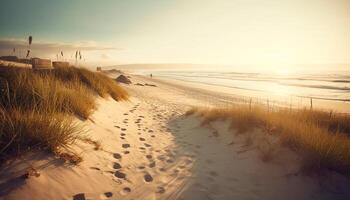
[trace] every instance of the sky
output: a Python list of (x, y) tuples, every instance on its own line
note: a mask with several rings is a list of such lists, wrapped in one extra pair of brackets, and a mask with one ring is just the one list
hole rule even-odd
[(291, 66), (297, 64), (337, 64), (350, 63), (350, 0), (188, 0), (0, 0), (0, 55), (12, 54), (12, 49), (16, 47), (16, 55), (23, 56), (28, 47), (26, 40), (29, 35), (33, 35), (32, 55), (57, 59), (57, 55), (63, 50), (64, 56), (58, 56), (60, 60), (72, 60), (75, 51), (80, 49), (86, 63), (106, 65), (140, 63), (180, 63), (233, 65), (258, 66)]

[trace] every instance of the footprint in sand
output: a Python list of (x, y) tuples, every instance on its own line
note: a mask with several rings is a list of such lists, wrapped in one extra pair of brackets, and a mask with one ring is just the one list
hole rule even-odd
[(159, 171), (162, 172), (166, 172), (167, 170), (166, 169), (162, 167), (163, 168), (159, 168)]
[(119, 134), (122, 136), (123, 136), (127, 135), (124, 133)]
[(128, 115), (128, 113), (124, 113), (124, 115)]
[(129, 154), (131, 152), (129, 151), (124, 151), (123, 153), (125, 154)]
[(151, 135), (152, 138), (156, 137), (154, 136), (156, 135)]
[(149, 168), (154, 168), (156, 166), (156, 162), (154, 161), (149, 164)]
[(126, 131), (128, 129), (124, 128), (121, 128), (122, 131)]
[(143, 144), (147, 147), (151, 147), (152, 145), (145, 143)]
[(126, 137), (121, 137), (119, 138), (124, 140), (125, 138)]
[(166, 191), (164, 187), (160, 186), (158, 186), (157, 189), (156, 193), (162, 194), (166, 192), (164, 191)]
[(153, 177), (151, 175), (147, 173), (147, 174), (144, 175), (144, 181), (147, 182), (152, 182), (153, 181)]
[(154, 157), (151, 155), (146, 155), (147, 160), (148, 159), (152, 159)]
[(105, 197), (109, 198), (113, 196), (113, 193), (111, 192), (105, 192), (104, 195)]
[(145, 166), (141, 166), (137, 167), (137, 168), (141, 170), (145, 169)]
[(115, 153), (114, 152), (113, 157), (117, 159), (121, 159), (122, 157), (119, 153)]
[(122, 144), (122, 147), (125, 148), (129, 148), (130, 146), (130, 144)]
[(121, 169), (123, 167), (118, 163), (114, 163), (113, 168), (116, 169)]
[(120, 193), (123, 195), (126, 195), (131, 192), (131, 188), (127, 187), (124, 187)]
[(146, 150), (146, 148), (144, 147), (139, 147), (140, 150)]
[(85, 195), (84, 193), (80, 193), (78, 194), (77, 194), (73, 196), (73, 200), (86, 200)]
[(145, 138), (140, 137), (139, 140), (141, 141), (145, 141)]
[(121, 127), (118, 126), (114, 126), (119, 129)]
[(114, 175), (118, 178), (123, 179), (125, 179), (127, 175), (125, 173), (118, 171), (116, 171)]

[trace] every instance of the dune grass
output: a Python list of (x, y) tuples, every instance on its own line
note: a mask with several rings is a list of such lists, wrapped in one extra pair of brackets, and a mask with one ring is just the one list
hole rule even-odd
[(14, 108), (7, 110), (0, 108), (0, 148), (1, 158), (5, 158), (9, 155), (20, 155), (21, 153), (31, 149), (43, 149), (55, 152), (59, 150), (58, 148), (65, 148), (70, 144), (74, 142), (77, 137), (79, 130), (76, 124), (73, 123), (71, 118), (58, 113), (50, 113), (44, 114), (38, 111), (32, 110), (23, 110)]
[(107, 97), (110, 96), (117, 101), (122, 100), (126, 100), (128, 96), (127, 92), (123, 89), (114, 81), (103, 74), (92, 72), (88, 70), (71, 67), (69, 68), (58, 68), (48, 71), (34, 71), (30, 69), (16, 68), (11, 68), (0, 66), (0, 160), (10, 155), (18, 155), (27, 150), (36, 148), (45, 149), (55, 153), (71, 144), (77, 139), (80, 128), (74, 123), (73, 116), (77, 116), (83, 119), (87, 119), (92, 113), (96, 107), (95, 102), (95, 96)]
[(115, 83), (115, 81), (109, 78), (105, 75), (101, 73), (95, 73), (83, 68), (76, 68), (71, 67), (67, 68), (56, 68), (54, 71), (54, 76), (62, 81), (67, 82), (75, 82), (76, 80), (80, 80), (80, 82), (95, 92), (102, 97), (105, 97), (109, 95), (114, 99), (118, 101), (121, 100), (127, 100), (128, 96), (127, 92), (120, 87), (120, 86)]
[(244, 105), (238, 105), (230, 108), (204, 109), (198, 108), (188, 111), (187, 115), (195, 114), (199, 115), (203, 119), (203, 123), (209, 123), (218, 120), (230, 120), (232, 128), (236, 129), (238, 133), (246, 133), (257, 127), (262, 129), (267, 133), (277, 135), (281, 144), (288, 146), (302, 156), (303, 160), (303, 170), (306, 172), (319, 172), (325, 169), (332, 170), (350, 175), (350, 116), (328, 112), (313, 110), (293, 110), (281, 108), (275, 111), (268, 112), (265, 107), (257, 106), (250, 108)]

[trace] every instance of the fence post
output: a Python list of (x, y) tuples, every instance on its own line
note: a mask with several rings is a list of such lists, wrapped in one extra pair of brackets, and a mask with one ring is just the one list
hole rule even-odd
[(251, 110), (252, 98), (250, 98), (249, 107), (250, 111)]
[(311, 96), (310, 101), (310, 108), (312, 111), (313, 107), (313, 100)]

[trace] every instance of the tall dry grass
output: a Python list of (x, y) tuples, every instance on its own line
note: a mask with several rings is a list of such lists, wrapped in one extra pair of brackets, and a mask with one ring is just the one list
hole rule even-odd
[(262, 129), (267, 133), (278, 135), (281, 143), (289, 147), (301, 155), (303, 159), (303, 170), (310, 172), (318, 172), (324, 169), (334, 170), (343, 173), (350, 174), (350, 116), (329, 112), (313, 110), (302, 110), (278, 109), (277, 111), (269, 112), (264, 108), (260, 106), (256, 106), (252, 108), (244, 105), (238, 105), (227, 109), (201, 109), (199, 108), (190, 110), (187, 114), (197, 114), (203, 118), (203, 123), (208, 123), (221, 119), (226, 120), (230, 120), (232, 128), (238, 129), (238, 133), (243, 133), (248, 132), (254, 128), (258, 127)]
[(61, 148), (65, 148), (74, 142), (78, 135), (79, 130), (78, 126), (74, 124), (71, 117), (58, 113), (51, 113), (43, 114), (42, 112), (35, 110), (24, 110), (16, 108), (8, 109), (0, 108), (0, 160), (5, 159), (10, 155), (19, 155), (24, 152), (33, 149), (39, 149), (48, 150), (52, 152), (56, 152)]
[(122, 88), (113, 80), (101, 73), (92, 72), (84, 68), (63, 67), (54, 69), (54, 76), (59, 79), (65, 82), (74, 82), (79, 79), (85, 86), (91, 89), (95, 92), (102, 97), (105, 97), (109, 95), (114, 99), (118, 101), (127, 99), (128, 95), (126, 91)]
[(56, 78), (51, 74), (45, 74), (33, 72), (32, 70), (26, 69), (18, 69), (13, 68), (9, 69), (0, 69), (0, 78), (5, 79), (8, 85), (6, 86), (0, 100), (1, 105), (5, 108), (20, 108), (23, 110), (44, 110), (49, 113), (54, 112), (58, 112), (73, 113), (83, 118), (87, 118), (95, 107), (93, 95), (88, 88), (83, 85), (77, 80), (73, 82), (64, 82)]
[(12, 154), (19, 154), (25, 150), (35, 148), (41, 148), (56, 152), (61, 148), (65, 148), (77, 138), (79, 128), (73, 123), (72, 116), (74, 115), (84, 119), (88, 118), (96, 107), (95, 102), (95, 95), (106, 97), (110, 96), (116, 100), (124, 100), (128, 98), (127, 92), (111, 79), (101, 74), (92, 72), (85, 69), (72, 68), (59, 68), (48, 71), (34, 71), (29, 69), (17, 68), (8, 68), (0, 65), (0, 159)]

